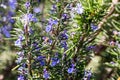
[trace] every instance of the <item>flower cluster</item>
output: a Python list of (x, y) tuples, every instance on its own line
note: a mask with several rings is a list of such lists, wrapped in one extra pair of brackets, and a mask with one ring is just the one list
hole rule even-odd
[(15, 22), (15, 20), (11, 17), (15, 16), (15, 10), (17, 6), (17, 1), (15, 0), (8, 0), (7, 3), (6, 5), (6, 3), (2, 3), (0, 6), (0, 8), (4, 11), (0, 12), (0, 18), (1, 16), (0, 25), (1, 23), (2, 27), (0, 27), (0, 34), (1, 32), (4, 36), (5, 34), (5, 37), (10, 38), (11, 36), (10, 31), (11, 31), (13, 26)]

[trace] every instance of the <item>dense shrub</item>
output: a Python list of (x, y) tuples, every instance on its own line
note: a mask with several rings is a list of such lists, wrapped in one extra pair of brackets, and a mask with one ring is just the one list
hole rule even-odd
[[(120, 42), (120, 25), (119, 21), (120, 5), (119, 0), (62, 0), (25, 0), (27, 1), (19, 0), (9, 0), (1, 4), (1, 9), (5, 9), (5, 12), (1, 12), (1, 19), (2, 17), (1, 24), (2, 26), (0, 31), (3, 38), (7, 37), (14, 46), (10, 45), (11, 49), (17, 53), (16, 61), (17, 66), (12, 69), (12, 71), (18, 71), (18, 80), (44, 80), (42, 79), (49, 80), (105, 80), (115, 80), (119, 77), (120, 73), (120, 45), (119, 40)], [(6, 4), (9, 7), (5, 7)]]

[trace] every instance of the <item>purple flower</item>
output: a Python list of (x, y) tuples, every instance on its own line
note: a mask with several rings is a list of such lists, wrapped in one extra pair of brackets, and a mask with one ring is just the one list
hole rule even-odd
[(45, 64), (45, 60), (41, 60), (40, 63), (41, 66), (44, 66)]
[(24, 52), (20, 52), (16, 53), (18, 54), (18, 59), (17, 57), (16, 63), (19, 63), (17, 64), (21, 63), (22, 59), (23, 61), (24, 56)]
[(42, 66), (46, 65), (45, 64), (45, 56), (39, 56), (38, 55), (37, 60), (40, 64)]
[(28, 9), (30, 6), (30, 2), (28, 1), (25, 3), (25, 7)]
[(5, 26), (1, 28), (2, 33), (6, 36), (4, 37), (10, 38), (11, 36), (9, 31), (8, 31), (6, 26)]
[(9, 11), (7, 16), (7, 20), (12, 24), (16, 23), (15, 22), (15, 21), (16, 20), (12, 19), (12, 15), (13, 17), (15, 13), (13, 11)]
[(37, 22), (37, 18), (33, 16), (35, 15), (32, 14), (30, 12), (27, 16), (27, 17), (29, 21)]
[(8, 16), (10, 16), (10, 17), (15, 15), (16, 14), (12, 11), (8, 11)]
[(32, 10), (36, 13), (42, 12), (41, 11), (39, 7), (38, 7), (36, 7)]
[(23, 57), (18, 57), (16, 61), (16, 63), (21, 63), (21, 62), (23, 59)]
[(98, 26), (97, 26), (92, 23), (91, 24), (91, 29), (94, 31), (98, 30)]
[(96, 47), (92, 45), (90, 46), (89, 46), (85, 49), (90, 50), (91, 50), (95, 48)]
[(9, 21), (12, 25), (13, 23), (14, 25), (15, 21), (14, 19), (10, 19)]
[(30, 35), (34, 33), (33, 29), (31, 27), (28, 31)]
[(15, 46), (17, 46), (21, 48), (22, 46), (22, 40), (24, 40), (24, 37), (20, 35), (19, 37), (15, 42)]
[(18, 80), (25, 80), (25, 77), (23, 75), (19, 75), (17, 79)]
[(69, 73), (73, 73), (74, 70), (73, 66), (72, 68), (68, 68), (67, 72)]
[(58, 20), (53, 20), (53, 24), (56, 25), (58, 24)]
[(79, 3), (77, 3), (76, 7), (76, 11), (78, 14), (82, 14), (83, 12), (83, 8), (81, 4)]
[(52, 9), (56, 10), (57, 8), (58, 7), (54, 4), (53, 6), (52, 4)]
[(68, 38), (68, 34), (67, 36), (66, 29), (64, 32), (60, 34), (58, 38), (61, 40), (67, 40)]
[(90, 78), (92, 75), (92, 74), (90, 70), (86, 70), (85, 72), (84, 70), (84, 78), (82, 79), (87, 80), (85, 79), (90, 80)]
[(21, 18), (23, 19), (21, 19), (24, 24), (28, 24), (27, 23), (32, 21), (34, 22), (37, 22), (37, 19), (33, 14), (29, 13), (30, 14), (26, 14)]
[(64, 48), (66, 51), (67, 47), (67, 42), (65, 41), (61, 41), (61, 45), (63, 49)]
[(43, 76), (43, 78), (47, 79), (50, 78), (50, 75), (46, 69), (44, 69)]
[(19, 72), (23, 74), (28, 74), (28, 70), (24, 68), (28, 67), (27, 66), (24, 62), (18, 69)]
[(45, 56), (38, 56), (37, 59), (39, 61), (45, 58)]
[(51, 45), (53, 41), (50, 39), (49, 38), (48, 43)]
[(24, 56), (24, 52), (19, 52), (17, 54), (19, 57), (23, 57)]
[(48, 24), (51, 25), (57, 25), (58, 23), (58, 21), (51, 18), (48, 20)]
[(53, 67), (57, 64), (59, 63), (59, 59), (57, 57), (53, 57), (55, 58), (52, 58), (51, 67)]
[(31, 17), (31, 21), (36, 22), (39, 20), (35, 17), (33, 17), (32, 19)]
[(63, 20), (67, 20), (69, 18), (68, 14), (64, 13), (63, 15), (62, 13), (62, 18)]
[(75, 71), (74, 66), (76, 65), (72, 64), (70, 68), (68, 68), (67, 72), (69, 73), (73, 73)]
[(52, 30), (52, 26), (51, 25), (47, 25), (45, 30), (46, 32), (50, 32)]
[(9, 0), (8, 4), (9, 4), (11, 10), (15, 10), (17, 5), (17, 1), (15, 0)]
[(22, 47), (22, 43), (20, 39), (19, 39), (15, 41), (15, 46)]
[(48, 21), (48, 25), (47, 25), (45, 30), (46, 32), (50, 32), (52, 30), (52, 26), (55, 25), (59, 24), (58, 23), (58, 21), (57, 20), (53, 20), (51, 17)]
[(111, 61), (110, 64), (115, 65), (115, 62)]
[(45, 44), (48, 43), (51, 45), (53, 41), (47, 37), (46, 38), (45, 36), (41, 38), (43, 39)]

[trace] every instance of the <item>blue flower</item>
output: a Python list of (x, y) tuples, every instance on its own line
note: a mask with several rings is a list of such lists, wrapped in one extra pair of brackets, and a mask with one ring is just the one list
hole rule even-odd
[(93, 45), (89, 46), (85, 49), (87, 50), (91, 50), (95, 48), (95, 46)]
[(32, 10), (36, 13), (42, 12), (41, 11), (39, 7), (38, 7), (36, 7)]
[(8, 16), (11, 16), (9, 17), (14, 16), (15, 12), (14, 14), (14, 11), (8, 11)]
[(23, 75), (19, 75), (17, 79), (18, 80), (25, 80), (25, 77)]
[(51, 17), (48, 21), (48, 25), (46, 27), (46, 32), (50, 32), (52, 30), (52, 26), (55, 25), (59, 24), (58, 23), (58, 20), (53, 20)]
[(19, 52), (17, 53), (19, 57), (17, 58), (16, 63), (21, 63), (22, 59), (23, 61), (24, 56), (24, 52)]
[(30, 35), (34, 33), (33, 29), (31, 28), (30, 27), (29, 31), (28, 31)]
[(52, 26), (53, 25), (57, 25), (58, 24), (58, 20), (55, 20), (51, 18), (48, 20), (48, 24)]
[(54, 3), (52, 6), (52, 9), (56, 10), (57, 8), (57, 7)]
[(33, 17), (32, 19), (31, 17), (31, 21), (36, 22), (39, 20), (35, 17)]
[(45, 64), (45, 60), (41, 60), (40, 63), (41, 66), (44, 66)]
[(45, 65), (45, 56), (38, 56), (37, 59), (38, 62), (39, 60), (40, 65), (43, 66)]
[(69, 73), (73, 73), (74, 70), (73, 66), (72, 68), (68, 68), (67, 72)]
[(67, 42), (65, 41), (61, 41), (61, 45), (63, 49), (64, 48), (66, 51), (67, 47)]
[(21, 62), (23, 59), (23, 57), (19, 57), (18, 59), (17, 57), (16, 63), (21, 63)]
[(57, 7), (55, 4), (53, 4), (51, 10), (51, 14), (56, 13)]
[(58, 24), (58, 20), (53, 20), (53, 24), (56, 25)]
[(52, 58), (51, 67), (53, 67), (57, 64), (59, 63), (59, 59), (57, 57), (53, 57), (55, 58)]
[(17, 1), (15, 0), (9, 0), (8, 4), (9, 4), (11, 10), (15, 10), (17, 5)]
[(28, 1), (25, 3), (25, 7), (28, 9), (30, 6), (30, 2)]
[(19, 39), (15, 41), (15, 46), (22, 47), (22, 41)]
[(14, 19), (10, 19), (9, 21), (12, 25), (13, 23), (14, 25), (15, 21)]
[(25, 14), (21, 20), (23, 20), (21, 21), (25, 23), (23, 24), (27, 24), (24, 22), (31, 22), (29, 21), (37, 22), (38, 20), (37, 19), (33, 14), (29, 13), (30, 14)]
[(39, 61), (45, 58), (45, 56), (38, 56), (37, 59)]
[(90, 79), (92, 75), (91, 71), (90, 70), (86, 70), (85, 72), (84, 70), (84, 78), (82, 79), (85, 79), (90, 80)]
[(28, 15), (27, 13), (27, 17), (29, 21), (37, 22), (35, 21), (37, 21), (37, 17), (36, 19), (33, 14), (29, 13)]
[(43, 76), (43, 78), (47, 79), (50, 78), (50, 75), (46, 69), (44, 69)]
[(62, 34), (61, 32), (58, 38), (61, 40), (67, 40), (68, 39), (68, 35), (66, 33), (66, 29)]
[(11, 36), (9, 31), (8, 31), (6, 26), (5, 26), (1, 28), (2, 33), (8, 38), (12, 37)]
[(52, 59), (51, 57), (51, 65), (50, 63), (51, 67), (53, 67), (57, 64), (59, 63), (58, 54), (59, 53), (55, 53), (55, 55)]
[(69, 67), (67, 71), (69, 73), (73, 73), (75, 71), (74, 66), (76, 65), (72, 64), (71, 65), (70, 69)]
[(19, 37), (15, 42), (15, 46), (22, 47), (22, 40), (24, 40), (24, 37), (20, 35)]
[(50, 32), (52, 30), (52, 26), (51, 25), (47, 25), (45, 30), (46, 32)]
[(53, 41), (50, 39), (49, 38), (48, 43), (51, 45)]
[(98, 30), (98, 26), (97, 26), (92, 23), (91, 22), (91, 26), (90, 24), (92, 30), (94, 31)]
[(68, 14), (64, 13), (63, 15), (62, 13), (62, 18), (63, 20), (67, 20), (69, 18)]
[(76, 11), (78, 14), (82, 14), (83, 12), (83, 8), (81, 4), (79, 3), (77, 3), (76, 7)]

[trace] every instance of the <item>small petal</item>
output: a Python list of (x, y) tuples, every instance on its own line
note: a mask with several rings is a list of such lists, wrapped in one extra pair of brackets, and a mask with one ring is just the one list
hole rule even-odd
[(74, 70), (73, 66), (72, 68), (68, 68), (67, 72), (69, 73), (73, 73)]
[(82, 14), (83, 12), (83, 8), (81, 4), (79, 3), (77, 3), (76, 10), (76, 11), (78, 14)]
[(47, 25), (46, 28), (46, 32), (50, 32), (52, 28), (52, 26), (51, 25)]
[(50, 75), (46, 69), (44, 69), (43, 78), (47, 79), (50, 78)]
[(22, 43), (20, 39), (19, 39), (15, 41), (15, 46), (22, 47)]
[(92, 23), (91, 24), (91, 29), (94, 31), (98, 30), (98, 26), (97, 26)]
[(25, 80), (25, 77), (22, 75), (21, 75), (16, 79), (19, 80)]
[(39, 7), (36, 7), (32, 10), (36, 13), (40, 13), (41, 11)]
[(25, 3), (25, 7), (28, 9), (30, 6), (30, 2), (28, 1)]

